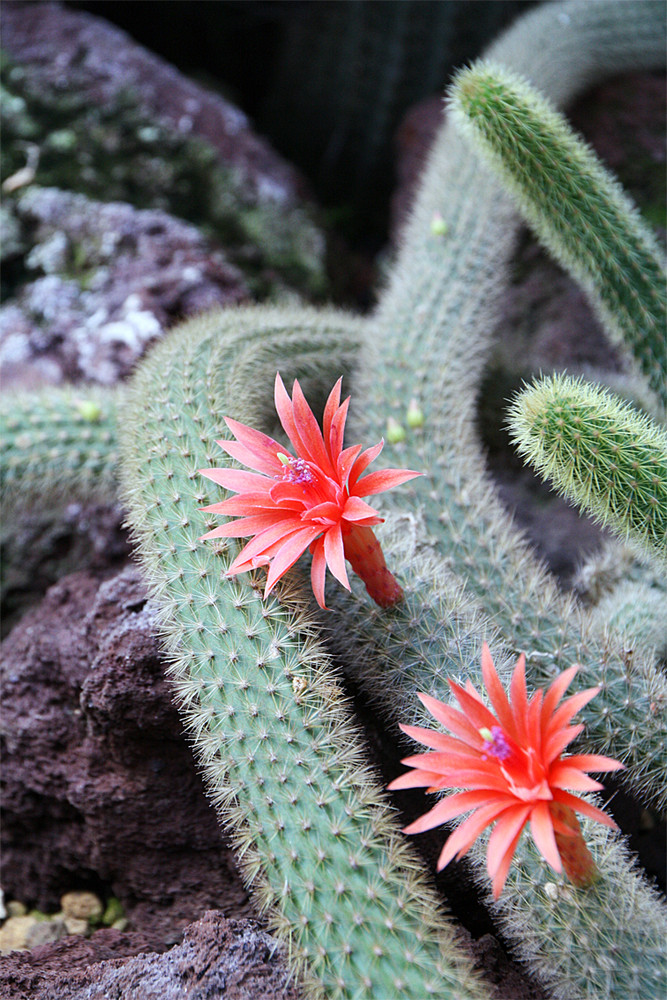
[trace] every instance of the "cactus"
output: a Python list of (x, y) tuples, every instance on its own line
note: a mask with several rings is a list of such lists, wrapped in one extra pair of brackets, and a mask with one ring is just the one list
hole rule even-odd
[(492, 63), (482, 61), (458, 73), (451, 91), (450, 108), (457, 125), (500, 176), (542, 242), (590, 294), (608, 331), (620, 343), (631, 347), (652, 387), (664, 405), (667, 401), (667, 294), (662, 255), (653, 236), (626, 195), (588, 147), (574, 135), (566, 121), (526, 81)]
[[(332, 337), (344, 349), (350, 320), (250, 310), (193, 320), (155, 351), (134, 382), (124, 438), (124, 491), (146, 576), (163, 613), (162, 634), (171, 659), (170, 673), (213, 799), (233, 833), (245, 875), (276, 932), (285, 939), (296, 969), (307, 967), (305, 982), (314, 997), (482, 997), (483, 993), (399, 834), (388, 807), (364, 761), (361, 740), (350, 722), (335, 673), (298, 594), (293, 595), (293, 607), (303, 609), (300, 616), (273, 598), (264, 601), (254, 579), (221, 583), (238, 543), (225, 540), (216, 549), (198, 544), (202, 524), (196, 508), (214, 495), (195, 470), (213, 460), (209, 452), (223, 412), (247, 420), (243, 394), (234, 390), (238, 354), (251, 349), (256, 381), (268, 389), (277, 358), (301, 357), (308, 373), (308, 355), (332, 357)], [(264, 348), (269, 359), (268, 371), (257, 358)]]
[[(178, 698), (214, 801), (231, 825), (245, 872), (314, 995), (479, 995), (480, 991), (392, 821), (365, 765), (359, 739), (351, 724), (299, 568), (263, 603), (260, 577), (224, 578), (238, 545), (226, 540), (215, 552), (196, 542), (208, 525), (196, 508), (218, 498), (195, 471), (220, 457), (209, 452), (225, 414), (272, 434), (271, 385), (276, 372), (298, 377), (310, 401), (323, 398), (341, 372), (355, 379), (353, 420), (360, 440), (376, 440), (391, 420), (403, 432), (387, 445), (388, 464), (425, 470), (429, 475), (383, 500), (389, 522), (378, 532), (390, 566), (401, 577), (406, 599), (390, 611), (373, 608), (355, 580), (352, 595), (334, 590), (331, 645), (385, 714), (391, 732), (399, 720), (418, 722), (416, 690), (446, 699), (445, 675), (476, 680), (482, 640), (489, 643), (502, 680), (521, 649), (526, 652), (529, 685), (542, 684), (579, 661), (578, 688), (600, 683), (600, 695), (585, 709), (586, 749), (622, 758), (634, 788), (656, 802), (665, 802), (665, 680), (656, 668), (653, 632), (637, 621), (638, 649), (625, 625), (618, 632), (590, 611), (561, 593), (515, 529), (488, 480), (475, 430), (475, 398), (491, 339), (494, 304), (505, 283), (516, 223), (509, 201), (460, 140), (450, 122), (438, 137), (392, 278), (373, 317), (357, 321), (332, 312), (237, 310), (191, 322), (173, 333), (139, 371), (123, 421), (123, 492), (146, 575), (162, 609), (164, 637)], [(664, 911), (613, 833), (583, 824), (601, 878), (589, 890), (572, 890), (549, 876), (531, 842), (521, 842), (502, 898), (490, 904), (511, 944), (556, 997), (651, 998), (664, 991)], [(487, 55), (540, 82), (553, 100), (563, 104), (590, 78), (637, 65), (656, 66), (664, 60), (662, 4), (601, 2), (546, 5), (528, 13)], [(486, 887), (483, 842), (471, 852), (477, 880)], [(605, 302), (607, 273), (595, 273), (595, 294)], [(432, 232), (437, 212), (445, 232)], [(639, 571), (637, 588), (649, 579)]]
[(535, 381), (515, 398), (508, 415), (513, 439), (519, 453), (545, 478), (550, 478), (557, 490), (593, 515), (601, 524), (612, 527), (624, 540), (632, 541), (638, 550), (652, 553), (663, 565), (667, 559), (667, 437), (664, 430), (629, 405), (620, 402), (604, 389), (578, 379), (555, 375)]
[(68, 388), (62, 389), (47, 389), (34, 394), (8, 393), (0, 401), (0, 460), (2, 471), (2, 507), (5, 518), (28, 505), (31, 509), (50, 508), (76, 499), (103, 500), (118, 493), (118, 416), (123, 404), (122, 390)]

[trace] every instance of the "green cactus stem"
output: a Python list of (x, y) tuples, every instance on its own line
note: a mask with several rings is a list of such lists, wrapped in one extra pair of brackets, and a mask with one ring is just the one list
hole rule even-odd
[(62, 389), (54, 387), (35, 393), (6, 393), (0, 401), (0, 462), (1, 480), (0, 497), (5, 518), (27, 506), (32, 510), (49, 509), (74, 500), (108, 500), (116, 497), (118, 489), (118, 416), (122, 409), (122, 391), (83, 387)]
[(567, 122), (527, 81), (498, 65), (483, 60), (457, 73), (450, 94), (450, 111), (463, 135), (469, 138), (476, 152), (484, 157), (515, 198), (520, 211), (552, 254), (589, 293), (610, 334), (633, 351), (641, 368), (664, 405), (667, 399), (667, 284), (661, 251), (653, 234), (642, 221), (635, 206), (592, 151), (572, 130)]
[[(212, 520), (197, 509), (215, 499), (216, 490), (197, 470), (221, 461), (214, 439), (223, 433), (223, 413), (250, 423), (258, 417), (246, 407), (247, 396), (270, 399), (277, 354), (285, 377), (292, 375), (290, 357), (301, 356), (305, 385), (317, 360), (335, 361), (354, 344), (356, 321), (312, 313), (236, 310), (190, 322), (155, 350), (136, 377), (123, 428), (123, 489), (147, 580), (162, 611), (162, 635), (171, 660), (170, 674), (211, 798), (233, 836), (245, 876), (274, 931), (286, 942), (291, 963), (302, 975), (308, 996), (333, 998), (423, 997), (480, 998), (486, 995), (460, 950), (393, 818), (389, 808), (370, 771), (331, 664), (297, 588), (287, 606), (272, 597), (263, 601), (260, 573), (229, 580), (224, 574), (240, 545), (235, 541), (204, 545), (198, 539)], [(254, 384), (237, 383), (236, 356), (247, 352), (254, 358)]]
[(516, 396), (508, 412), (511, 435), (519, 454), (533, 466), (543, 479), (548, 478), (559, 492), (627, 541), (632, 541), (638, 551), (651, 553), (664, 565), (667, 561), (667, 434), (654, 422), (604, 389), (580, 379), (557, 374), (536, 380)]
[[(506, 284), (517, 220), (505, 194), (448, 122), (437, 136), (388, 286), (368, 327), (353, 393), (367, 405), (350, 418), (354, 437), (371, 438), (381, 432), (389, 416), (400, 421), (410, 398), (419, 399), (428, 433), (414, 432), (386, 448), (386, 463), (425, 470), (427, 475), (384, 499), (384, 511), (421, 511), (424, 532), (434, 553), (460, 578), (501, 630), (506, 648), (527, 652), (529, 683), (546, 684), (555, 673), (576, 662), (604, 672), (603, 693), (586, 720), (589, 743), (627, 763), (626, 781), (661, 805), (667, 804), (665, 778), (667, 748), (662, 718), (666, 705), (665, 688), (653, 656), (643, 649), (630, 656), (621, 633), (611, 636), (577, 609), (571, 597), (562, 593), (514, 526), (488, 476), (476, 426), (476, 400), (494, 329), (494, 315)], [(551, 98), (562, 103), (572, 98), (585, 83), (626, 68), (664, 64), (665, 9), (656, 3), (600, 3), (547, 4), (532, 10), (492, 47), (488, 56), (542, 82)], [(449, 228), (446, 241), (433, 235), (430, 220), (440, 210)], [(427, 615), (420, 642), (415, 635), (414, 647), (427, 646), (433, 621)], [(623, 722), (613, 721), (614, 707), (627, 697)]]

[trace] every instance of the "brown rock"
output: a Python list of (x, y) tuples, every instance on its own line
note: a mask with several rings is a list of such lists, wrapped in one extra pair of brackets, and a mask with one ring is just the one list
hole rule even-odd
[[(33, 247), (26, 260), (34, 278), (26, 283), (12, 301), (0, 309), (0, 357), (4, 387), (20, 384), (29, 387), (37, 381), (60, 382), (85, 380), (110, 385), (127, 376), (144, 353), (175, 320), (218, 306), (236, 304), (250, 298), (242, 275), (197, 229), (158, 210), (140, 210), (122, 203), (101, 204), (82, 195), (51, 188), (28, 188), (16, 201), (16, 215), (30, 231)], [(77, 260), (78, 271), (72, 275), (72, 259)]]
[(100, 896), (118, 896), (133, 928), (143, 928), (152, 948), (162, 949), (177, 940), (183, 927), (209, 907), (229, 907), (239, 916), (250, 912), (248, 900), (213, 812), (207, 802), (171, 699), (154, 635), (156, 622), (137, 571), (131, 568), (104, 582), (85, 572), (69, 576), (50, 589), (41, 606), (15, 627), (3, 644), (2, 689), (4, 731), (3, 774), (4, 793), (3, 852), (6, 892), (47, 912), (56, 910), (63, 891), (89, 883)]
[[(219, 912), (209, 911), (198, 921), (187, 928), (182, 942), (163, 954), (143, 954), (123, 960), (107, 960), (85, 967), (75, 960), (82, 954), (67, 943), (40, 949), (28, 955), (21, 954), (18, 961), (12, 959), (0, 960), (0, 986), (11, 987), (13, 1000), (161, 1000), (267, 1000), (297, 1000), (299, 993), (295, 983), (289, 981), (289, 974), (273, 939), (253, 922), (246, 920), (228, 920)], [(91, 947), (96, 938), (114, 933), (101, 931), (90, 939)]]
[(26, 3), (7, 0), (3, 5), (3, 46), (15, 61), (39, 66), (44, 86), (56, 87), (73, 78), (85, 79), (88, 99), (101, 107), (127, 90), (138, 94), (146, 110), (181, 132), (205, 139), (216, 149), (221, 161), (242, 177), (250, 197), (269, 198), (281, 205), (297, 204), (305, 192), (304, 183), (296, 171), (277, 155), (267, 142), (254, 134), (244, 113), (217, 94), (203, 89), (160, 58), (133, 41), (126, 33), (94, 15), (69, 9), (59, 3)]

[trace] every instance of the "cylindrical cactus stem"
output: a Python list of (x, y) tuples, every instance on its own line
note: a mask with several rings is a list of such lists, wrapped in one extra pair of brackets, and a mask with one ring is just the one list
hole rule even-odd
[(520, 211), (546, 247), (592, 297), (593, 304), (601, 313), (606, 328), (619, 343), (630, 348), (664, 407), (667, 400), (667, 284), (663, 263), (664, 257), (649, 227), (643, 223), (635, 206), (592, 151), (572, 130), (567, 122), (525, 79), (486, 59), (458, 72), (451, 89), (449, 107), (456, 123), (473, 147), (492, 167), (515, 198)]
[[(257, 574), (228, 579), (225, 574), (239, 545), (226, 539), (214, 546), (198, 541), (208, 521), (198, 508), (215, 498), (216, 489), (196, 471), (220, 459), (215, 443), (227, 413), (250, 424), (257, 419), (245, 400), (269, 398), (276, 367), (291, 376), (290, 348), (304, 357), (303, 383), (355, 343), (356, 320), (304, 311), (236, 310), (192, 321), (158, 347), (136, 377), (123, 430), (123, 484), (145, 576), (162, 610), (162, 634), (172, 662), (170, 673), (211, 796), (235, 842), (246, 878), (275, 932), (286, 942), (292, 966), (302, 974), (307, 995), (320, 998), (437, 997), (478, 1000), (489, 994), (472, 971), (402, 837), (385, 798), (364, 761), (363, 746), (351, 722), (332, 665), (316, 634), (303, 594), (291, 585), (296, 611), (283, 605), (272, 595), (263, 601)], [(238, 353), (261, 357), (251, 385), (238, 382)], [(290, 593), (288, 581), (278, 591)]]
[[(365, 400), (364, 409), (350, 416), (356, 438), (381, 434), (390, 416), (400, 421), (410, 400), (416, 400), (425, 417), (423, 425), (387, 447), (387, 461), (427, 473), (384, 500), (384, 512), (420, 510), (432, 548), (462, 580), (501, 629), (507, 647), (526, 652), (529, 678), (536, 685), (573, 663), (602, 664), (607, 678), (595, 720), (588, 716), (588, 737), (601, 753), (609, 753), (628, 764), (627, 780), (659, 804), (667, 803), (665, 782), (664, 685), (654, 658), (643, 650), (630, 652), (622, 636), (594, 626), (545, 570), (513, 523), (488, 475), (477, 431), (477, 397), (494, 330), (494, 316), (507, 281), (516, 218), (504, 193), (484, 165), (477, 162), (450, 120), (436, 138), (392, 274), (373, 318), (360, 359), (354, 393)], [(654, 67), (664, 62), (664, 7), (653, 3), (551, 3), (533, 9), (490, 49), (488, 57), (540, 82), (548, 97), (562, 104), (573, 98), (585, 84), (630, 67)], [(624, 722), (613, 722), (602, 713), (616, 711), (603, 702), (627, 687), (629, 700), (616, 701)], [(432, 234), (431, 221), (438, 210), (447, 224), (446, 236)], [(651, 721), (650, 751), (642, 741), (642, 714)]]
[(628, 542), (640, 553), (655, 557), (664, 565), (667, 561), (667, 433), (648, 417), (616, 398), (605, 389), (580, 379), (557, 374), (537, 379), (516, 396), (508, 413), (511, 435), (519, 454), (533, 466), (543, 479), (549, 479), (556, 490)]
[(122, 408), (123, 390), (81, 386), (64, 388), (53, 387), (36, 392), (7, 392), (0, 401), (0, 499), (5, 518), (26, 509), (52, 509), (61, 504), (77, 500), (113, 501), (117, 492), (118, 460), (117, 420)]
[[(572, 875), (581, 882), (596, 877), (587, 888), (573, 888), (564, 876), (555, 876), (527, 835), (521, 839), (499, 902), (492, 901), (486, 862), (486, 835), (470, 851), (477, 882), (488, 891), (489, 903), (513, 947), (526, 959), (532, 972), (558, 997), (595, 1000), (599, 997), (635, 997), (639, 1000), (651, 1000), (665, 989), (664, 937), (667, 926), (664, 909), (656, 893), (642, 879), (617, 836), (607, 828), (584, 819), (579, 849), (566, 859)], [(420, 549), (420, 534), (410, 542), (408, 517), (389, 520), (382, 534), (383, 545), (397, 570), (405, 592), (404, 601), (389, 612), (367, 607), (359, 581), (353, 581), (353, 595), (337, 589), (330, 602), (339, 616), (333, 635), (339, 655), (385, 719), (388, 732), (400, 722), (434, 728), (433, 721), (421, 707), (416, 692), (425, 692), (446, 703), (451, 697), (446, 678), (451, 677), (463, 686), (468, 679), (478, 685), (482, 640), (489, 642), (502, 684), (507, 688), (517, 652), (506, 647), (496, 628), (444, 567)], [(588, 738), (595, 702), (604, 696), (623, 699), (618, 677), (612, 678), (603, 665), (586, 659), (580, 672), (583, 687), (602, 683), (602, 691), (580, 714), (586, 726), (580, 745), (584, 752), (597, 751), (599, 743)], [(656, 726), (649, 703), (645, 701), (636, 715), (637, 741), (641, 742), (642, 712), (657, 741), (662, 733), (664, 762), (664, 726)], [(619, 721), (609, 701), (597, 717), (608, 715)], [(406, 754), (415, 753), (415, 743), (406, 743)], [(553, 674), (543, 661), (543, 676)], [(630, 698), (631, 687), (625, 686), (625, 697)]]

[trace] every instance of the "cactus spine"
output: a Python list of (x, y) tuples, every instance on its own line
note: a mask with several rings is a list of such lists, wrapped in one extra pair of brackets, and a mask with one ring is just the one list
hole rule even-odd
[(122, 390), (94, 389), (55, 388), (29, 394), (7, 393), (0, 401), (0, 465), (2, 472), (2, 506), (5, 517), (27, 505), (32, 509), (56, 505), (78, 499), (106, 499), (118, 493), (118, 416), (122, 409)]
[[(160, 348), (136, 379), (131, 419), (124, 422), (124, 492), (148, 578), (160, 603), (180, 701), (207, 773), (212, 797), (232, 823), (240, 856), (263, 904), (269, 907), (315, 995), (393, 995), (402, 976), (400, 995), (475, 994), (477, 988), (449, 942), (448, 931), (399, 842), (355, 749), (336, 684), (295, 572), (278, 599), (261, 603), (250, 580), (221, 578), (235, 548), (230, 542), (216, 556), (195, 540), (205, 530), (194, 510), (212, 497), (196, 477), (224, 413), (271, 432), (270, 386), (276, 367), (321, 394), (355, 362), (358, 439), (376, 440), (391, 417), (400, 426), (413, 399), (423, 418), (387, 448), (388, 463), (422, 469), (430, 475), (383, 504), (394, 516), (380, 537), (389, 561), (403, 576), (406, 602), (390, 612), (373, 609), (355, 581), (353, 595), (332, 594), (338, 611), (335, 643), (391, 721), (411, 721), (417, 688), (443, 698), (445, 674), (461, 680), (477, 672), (482, 639), (489, 641), (500, 673), (522, 648), (528, 653), (529, 684), (544, 683), (562, 668), (580, 661), (579, 684), (602, 683), (602, 692), (585, 711), (587, 749), (623, 758), (634, 786), (659, 802), (665, 796), (665, 683), (646, 644), (632, 655), (625, 632), (613, 632), (561, 594), (510, 523), (488, 480), (475, 430), (475, 399), (492, 332), (495, 302), (504, 285), (515, 223), (508, 199), (466, 150), (449, 124), (437, 141), (393, 276), (375, 316), (362, 324), (332, 314), (237, 311), (185, 326)], [(557, 997), (655, 997), (664, 988), (664, 915), (652, 892), (633, 870), (617, 840), (600, 826), (585, 830), (602, 876), (597, 887), (577, 893), (543, 877), (545, 869), (528, 842), (521, 846), (498, 912), (508, 937)], [(492, 48), (487, 56), (541, 82), (551, 99), (562, 104), (594, 77), (631, 67), (660, 65), (664, 58), (662, 4), (599, 2), (548, 4), (532, 11)], [(437, 212), (444, 218), (444, 237), (430, 226)], [(407, 939), (417, 942), (415, 962), (406, 961)], [(342, 872), (349, 892), (337, 892), (336, 874)], [(480, 844), (476, 871), (485, 885)], [(437, 967), (440, 948), (448, 961)]]
[(519, 453), (545, 478), (549, 477), (559, 492), (588, 511), (605, 526), (611, 527), (625, 540), (632, 540), (638, 550), (651, 552), (663, 565), (667, 559), (667, 436), (662, 428), (604, 389), (578, 379), (556, 375), (537, 380), (518, 395), (509, 411), (509, 420), (513, 439)]
[(590, 294), (608, 331), (620, 343), (630, 347), (663, 406), (667, 401), (667, 288), (663, 266), (663, 256), (654, 237), (627, 196), (589, 148), (575, 136), (564, 118), (525, 80), (495, 64), (482, 61), (456, 75), (450, 95), (450, 110), (460, 131), (470, 139), (476, 151), (485, 157), (515, 198), (521, 212), (547, 248)]
[[(162, 634), (171, 659), (176, 691), (215, 804), (232, 830), (245, 874), (313, 996), (374, 998), (381, 996), (481, 998), (483, 993), (421, 875), (363, 758), (363, 747), (348, 715), (335, 673), (308, 617), (303, 596), (292, 594), (294, 610), (272, 598), (264, 601), (255, 580), (223, 578), (238, 544), (202, 545), (197, 541), (206, 523), (196, 509), (215, 495), (196, 469), (211, 463), (223, 412), (245, 420), (258, 418), (244, 407), (245, 394), (234, 390), (238, 355), (250, 350), (257, 384), (270, 391), (277, 358), (303, 357), (305, 375), (318, 357), (347, 352), (353, 321), (250, 310), (191, 321), (156, 350), (134, 383), (124, 434), (124, 492), (146, 576), (163, 613)], [(266, 352), (267, 368), (256, 357)]]

